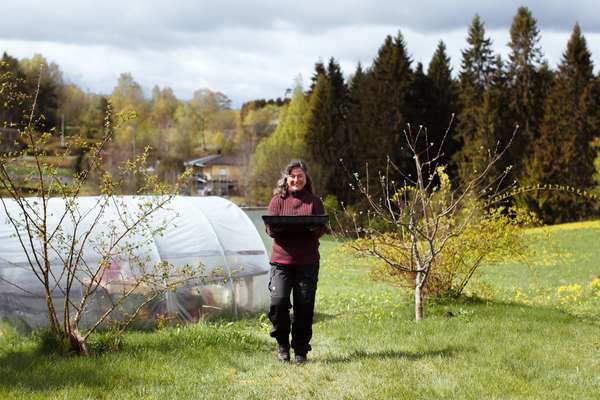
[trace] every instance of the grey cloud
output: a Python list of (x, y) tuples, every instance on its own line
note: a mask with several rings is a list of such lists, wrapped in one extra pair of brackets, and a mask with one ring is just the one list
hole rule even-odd
[(569, 2), (550, 0), (521, 1), (515, 0), (496, 1), (466, 0), (444, 1), (439, 0), (401, 1), (380, 0), (376, 1), (353, 0), (345, 1), (291, 1), (243, 0), (200, 1), (182, 0), (169, 2), (164, 0), (48, 1), (21, 0), (2, 5), (4, 17), (0, 29), (0, 38), (18, 40), (41, 40), (65, 43), (107, 45), (128, 48), (158, 48), (209, 45), (214, 36), (208, 33), (233, 29), (266, 31), (274, 33), (270, 40), (277, 41), (276, 31), (292, 31), (315, 34), (342, 27), (372, 25), (394, 26), (421, 32), (440, 32), (455, 29), (466, 29), (474, 14), (478, 12), (489, 29), (507, 29), (518, 7), (523, 4), (530, 7), (542, 30), (569, 31), (575, 22), (579, 22), (585, 32), (600, 32), (600, 19), (595, 18), (600, 8), (594, 0), (577, 0)]
[[(149, 0), (61, 1), (20, 0), (0, 6), (3, 18), (0, 28), (0, 49), (18, 57), (28, 57), (37, 52), (58, 63), (66, 76), (85, 89), (110, 94), (120, 73), (128, 71), (148, 90), (155, 85), (172, 87), (178, 96), (188, 99), (196, 88), (207, 87), (227, 93), (238, 107), (244, 101), (256, 97), (281, 97), (299, 73), (307, 84), (315, 62), (333, 57), (340, 62), (346, 74), (351, 74), (359, 60), (366, 66), (371, 62), (386, 35), (402, 30), (413, 59), (428, 64), (439, 38), (445, 40), (456, 74), (460, 67), (460, 53), (465, 44), (468, 24), (476, 12), (482, 16), (497, 51), (505, 55), (509, 24), (521, 2), (507, 0), (501, 3), (479, 0), (437, 1), (320, 1), (294, 2), (252, 1), (221, 0), (208, 2)], [(566, 7), (557, 1), (525, 1), (539, 22), (542, 35), (542, 48), (552, 65), (557, 65), (574, 21), (580, 21), (594, 58), (600, 55), (600, 34), (592, 34), (592, 25), (600, 33), (599, 23), (592, 19), (597, 13), (592, 1), (574, 0)]]

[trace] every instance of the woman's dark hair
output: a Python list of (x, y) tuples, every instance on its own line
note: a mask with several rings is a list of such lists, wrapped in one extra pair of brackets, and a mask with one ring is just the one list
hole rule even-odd
[(308, 169), (306, 165), (303, 161), (299, 160), (291, 160), (282, 172), (281, 177), (277, 182), (276, 186), (273, 192), (274, 195), (278, 195), (283, 198), (287, 197), (288, 193), (288, 189), (287, 178), (291, 172), (294, 168), (298, 168), (302, 169), (306, 177), (306, 183), (304, 188), (310, 193), (313, 193), (312, 182), (310, 177), (308, 174)]

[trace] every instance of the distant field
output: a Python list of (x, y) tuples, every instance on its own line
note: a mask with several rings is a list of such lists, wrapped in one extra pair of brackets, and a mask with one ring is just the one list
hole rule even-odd
[[(40, 161), (57, 168), (59, 176), (72, 176), (75, 166), (77, 158), (76, 156), (63, 157), (48, 156), (40, 158)], [(37, 173), (37, 165), (34, 157), (21, 157), (13, 162), (8, 167), (9, 173), (13, 173), (21, 175), (25, 175), (33, 173)]]
[(480, 289), (479, 295), (486, 295), (486, 287), (487, 285), (491, 291), (487, 295), (498, 300), (557, 308), (567, 312), (600, 320), (600, 221), (575, 223), (533, 229), (528, 231), (528, 237), (533, 244), (536, 253), (524, 260), (517, 260), (497, 266), (490, 266), (483, 269), (484, 273), (478, 283), (472, 286), (472, 290)]
[[(36, 160), (32, 157), (22, 157), (7, 164), (7, 171), (13, 178), (18, 187), (25, 191), (33, 191), (37, 189), (39, 180), (39, 174)], [(75, 169), (76, 157), (57, 157), (50, 156), (41, 158), (41, 162), (49, 164), (56, 168), (57, 177), (63, 181), (72, 179)], [(1, 189), (0, 194), (2, 194)]]
[[(33, 193), (39, 188), (39, 176), (36, 161), (32, 156), (22, 157), (10, 163), (7, 167), (7, 171), (13, 178), (17, 186), (26, 193)], [(56, 169), (57, 177), (61, 182), (66, 183), (70, 182), (75, 173), (77, 158), (76, 156), (47, 156), (40, 158), (41, 162), (51, 164)], [(98, 193), (98, 189), (91, 184), (86, 184), (82, 189), (82, 194), (87, 195), (93, 195)], [(0, 189), (0, 195), (7, 196), (8, 194), (2, 189)]]
[(531, 259), (484, 267), (481, 275), (469, 288), (470, 293), (480, 297), (449, 304), (426, 304), (424, 322), (414, 323), (412, 299), (405, 290), (369, 280), (370, 261), (351, 257), (343, 252), (337, 242), (324, 240), (313, 346), (309, 363), (303, 366), (282, 365), (275, 361), (273, 341), (268, 337), (269, 324), (264, 315), (254, 316), (235, 322), (206, 322), (193, 326), (165, 329), (152, 333), (129, 333), (120, 351), (89, 358), (63, 358), (37, 353), (35, 340), (16, 338), (6, 328), (0, 341), (0, 398), (5, 399), (183, 399), (288, 399), (292, 398), (315, 399), (597, 399), (600, 392), (600, 293), (595, 291), (593, 281), (600, 273), (600, 222), (531, 230), (528, 234), (539, 252)]

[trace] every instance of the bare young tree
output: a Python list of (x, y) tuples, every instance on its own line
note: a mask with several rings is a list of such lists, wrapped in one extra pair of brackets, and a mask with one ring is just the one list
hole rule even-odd
[[(55, 142), (52, 133), (37, 133), (36, 103), (40, 85), (38, 80), (38, 90), (33, 97), (31, 111), (25, 124), (18, 127), (20, 140), (25, 146), (0, 155), (0, 201), (5, 219), (13, 228), (13, 238), (17, 241), (26, 258), (26, 264), (43, 291), (50, 330), (76, 352), (82, 354), (88, 354), (87, 338), (104, 323), (134, 295), (143, 294), (122, 318), (123, 327), (128, 325), (147, 304), (164, 292), (199, 276), (201, 269), (187, 267), (176, 269), (149, 256), (146, 250), (153, 236), (161, 233), (171, 221), (155, 219), (156, 212), (167, 208), (171, 199), (179, 190), (178, 186), (170, 187), (160, 183), (144, 165), (148, 151), (123, 165), (120, 176), (113, 176), (103, 168), (103, 152), (111, 140), (112, 120), (118, 124), (133, 116), (129, 115), (107, 115), (102, 138), (96, 141), (72, 140), (63, 148), (56, 149), (53, 156), (47, 151)], [(72, 176), (63, 176), (58, 165), (71, 157), (75, 150), (84, 151), (87, 155), (87, 164)], [(95, 297), (110, 287), (112, 295), (109, 304), (82, 328), (82, 321), (89, 317), (89, 308)], [(127, 279), (116, 279), (110, 274), (124, 259), (127, 263)], [(132, 179), (139, 183), (133, 197), (123, 197), (121, 188)], [(91, 176), (96, 178), (98, 197), (83, 197), (84, 191), (90, 191)], [(7, 283), (25, 292), (32, 292), (27, 288), (11, 281)], [(181, 183), (188, 178), (184, 173)], [(28, 167), (22, 167), (25, 159)]]
[[(426, 129), (421, 126), (415, 131), (408, 124), (404, 131), (405, 147), (413, 159), (413, 172), (401, 171), (388, 157), (387, 170), (379, 173), (379, 195), (370, 190), (368, 173), (363, 180), (355, 173), (356, 188), (367, 200), (368, 206), (366, 223), (361, 223), (355, 218), (355, 232), (357, 239), (350, 243), (351, 247), (361, 254), (373, 256), (383, 261), (395, 271), (414, 277), (415, 320), (420, 321), (423, 316), (423, 294), (437, 260), (441, 257), (451, 241), (459, 238), (481, 211), (481, 201), (493, 197), (506, 188), (504, 182), (509, 168), (492, 176), (496, 164), (511, 143), (516, 131), (504, 146), (497, 143), (494, 149), (482, 150), (485, 161), (480, 170), (475, 170), (472, 178), (463, 185), (453, 188), (440, 160), (443, 155), (442, 149), (450, 127), (446, 132), (443, 141), (436, 145), (429, 142)], [(400, 176), (400, 182), (392, 179), (391, 175)]]

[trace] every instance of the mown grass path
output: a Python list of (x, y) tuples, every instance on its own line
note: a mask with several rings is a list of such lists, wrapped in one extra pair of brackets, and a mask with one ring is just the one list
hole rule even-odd
[[(352, 257), (341, 251), (338, 243), (325, 241), (322, 246), (323, 257), (317, 300), (317, 314), (310, 362), (302, 366), (280, 364), (275, 361), (273, 341), (268, 337), (268, 322), (264, 317), (252, 317), (232, 323), (202, 323), (195, 326), (165, 329), (157, 332), (127, 334), (122, 350), (90, 358), (65, 358), (38, 354), (35, 341), (8, 337), (0, 338), (0, 398), (37, 399), (291, 399), (421, 399), (444, 398), (471, 399), (597, 399), (600, 392), (600, 297), (595, 297), (590, 283), (600, 272), (600, 223), (575, 228), (571, 225), (555, 229), (535, 245), (539, 247), (538, 257), (550, 258), (535, 265), (514, 262), (488, 267), (470, 289), (484, 298), (447, 304), (426, 304), (424, 321), (418, 324), (413, 321), (411, 297), (401, 289), (369, 280), (369, 261)], [(579, 297), (568, 300), (558, 288), (578, 283), (583, 288)]]

